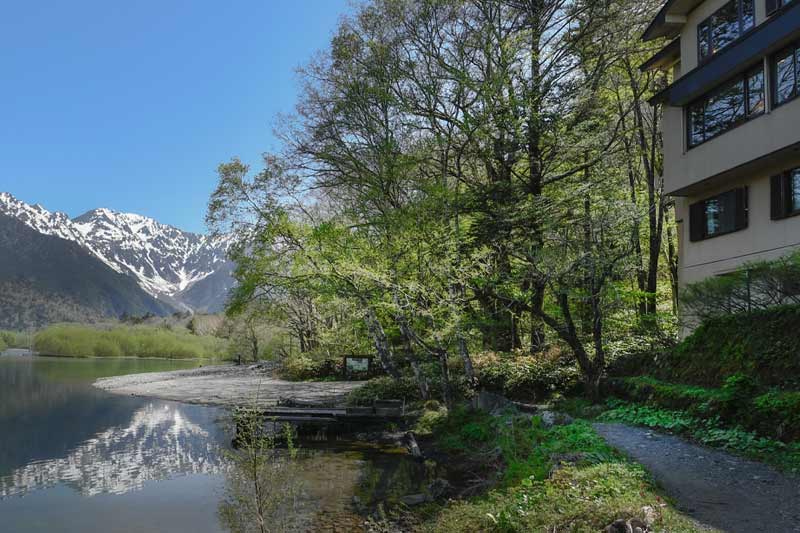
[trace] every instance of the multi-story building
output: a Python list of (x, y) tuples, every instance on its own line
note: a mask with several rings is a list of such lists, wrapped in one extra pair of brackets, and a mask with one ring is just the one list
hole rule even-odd
[(679, 256), (679, 277), (681, 285), (738, 270), (748, 261), (776, 258), (800, 246), (800, 166), (800, 0), (668, 0), (644, 34), (645, 41), (668, 37), (670, 43), (643, 65), (642, 69), (662, 69), (671, 73), (672, 83), (655, 98), (663, 103), (664, 191), (675, 198), (680, 245)]

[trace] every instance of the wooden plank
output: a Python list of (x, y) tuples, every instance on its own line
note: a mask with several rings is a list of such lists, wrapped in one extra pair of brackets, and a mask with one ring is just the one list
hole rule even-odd
[(300, 408), (278, 407), (265, 409), (264, 412), (265, 416), (275, 415), (279, 416), (287, 414), (298, 413), (314, 415), (314, 414), (325, 415), (338, 415), (347, 413), (345, 408)]

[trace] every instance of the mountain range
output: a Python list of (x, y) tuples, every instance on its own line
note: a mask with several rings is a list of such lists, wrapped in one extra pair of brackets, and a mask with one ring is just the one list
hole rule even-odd
[(232, 241), (230, 236), (214, 237), (187, 232), (138, 214), (122, 213), (103, 208), (93, 210), (74, 218), (60, 212), (51, 212), (38, 204), (28, 204), (7, 193), (0, 193), (0, 327), (19, 327), (65, 320), (94, 320), (99, 318), (150, 313), (163, 315), (178, 311), (217, 312), (223, 308), (228, 292), (233, 285), (233, 265), (226, 257)]

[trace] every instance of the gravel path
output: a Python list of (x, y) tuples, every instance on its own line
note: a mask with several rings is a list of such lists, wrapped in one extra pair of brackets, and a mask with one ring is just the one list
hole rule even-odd
[(268, 406), (276, 404), (278, 399), (288, 397), (307, 400), (323, 400), (341, 396), (360, 386), (362, 382), (290, 382), (274, 378), (270, 370), (246, 366), (222, 365), (188, 370), (135, 374), (98, 379), (94, 384), (98, 388), (119, 394), (153, 397), (190, 403), (227, 406), (254, 405)]
[(690, 443), (678, 437), (620, 424), (595, 424), (595, 429), (612, 445), (646, 467), (670, 496), (675, 499), (678, 508), (702, 523), (733, 533), (752, 533), (756, 532), (787, 533), (800, 532), (800, 478), (782, 474), (769, 466)]

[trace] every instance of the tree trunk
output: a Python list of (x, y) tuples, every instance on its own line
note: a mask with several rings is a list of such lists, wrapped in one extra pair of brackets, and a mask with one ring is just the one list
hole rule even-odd
[(450, 380), (449, 368), (447, 358), (447, 351), (443, 349), (438, 349), (438, 357), (440, 365), (442, 384), (442, 398), (444, 403), (447, 407), (449, 409), (453, 407), (453, 399)]
[(365, 319), (367, 323), (368, 330), (372, 339), (382, 366), (385, 372), (391, 377), (396, 380), (400, 380), (400, 374), (395, 365), (393, 359), (393, 354), (384, 330), (380, 323), (374, 310), (366, 302), (362, 302), (365, 306)]

